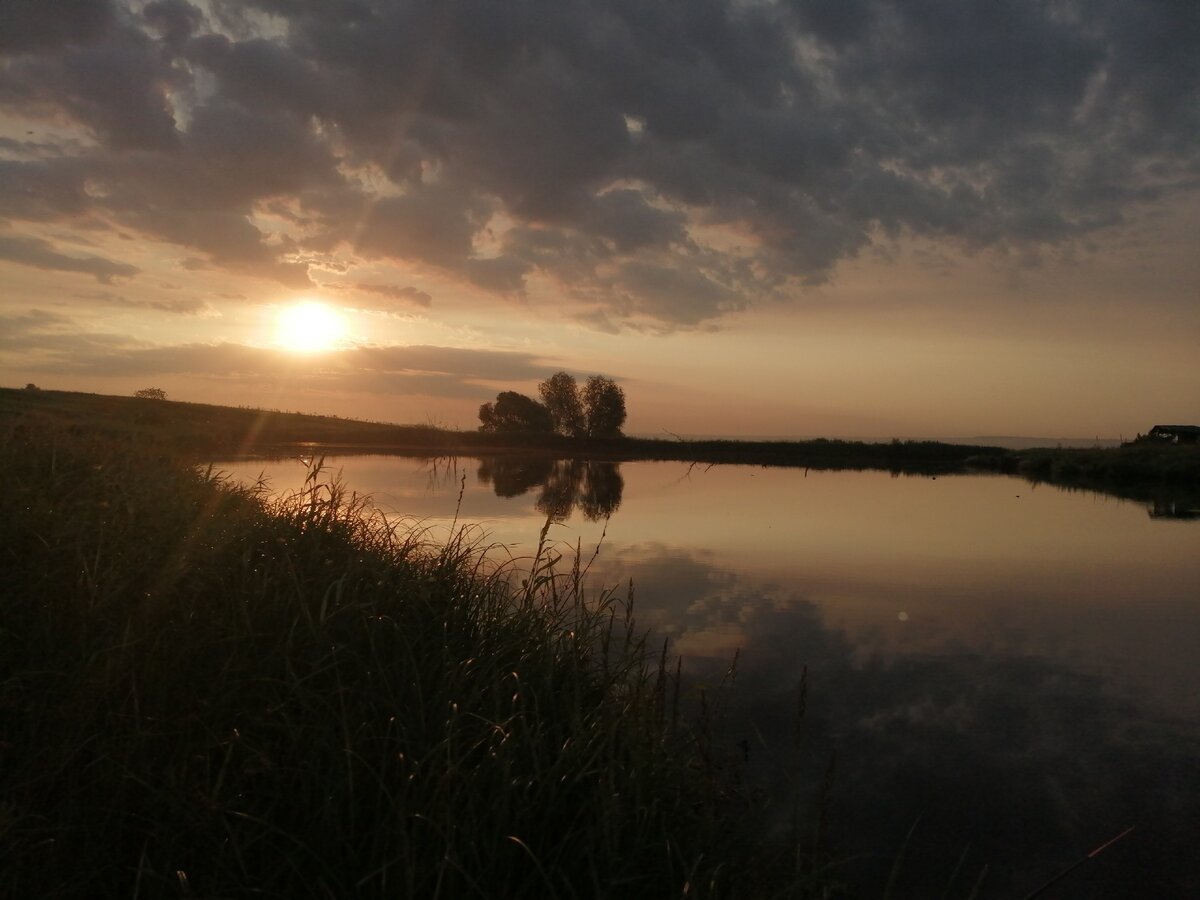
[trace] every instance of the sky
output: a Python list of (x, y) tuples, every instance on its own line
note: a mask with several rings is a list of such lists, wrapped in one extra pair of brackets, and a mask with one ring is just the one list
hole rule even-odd
[(1192, 0), (412, 0), (4, 0), (0, 5), (0, 384), (126, 395), (151, 385), (178, 399), (474, 429), (478, 407), (503, 389), (530, 393), (554, 371), (612, 376), (627, 394), (627, 433), (654, 435), (899, 437), (1009, 435), (1128, 438), (1157, 424), (1200, 423), (1200, 4)]

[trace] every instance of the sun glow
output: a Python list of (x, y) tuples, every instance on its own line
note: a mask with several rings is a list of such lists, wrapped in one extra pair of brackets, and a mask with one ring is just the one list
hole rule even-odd
[(277, 313), (275, 321), (275, 342), (283, 348), (296, 353), (318, 353), (334, 349), (346, 334), (347, 324), (344, 317), (324, 304), (314, 301), (306, 301), (284, 307)]

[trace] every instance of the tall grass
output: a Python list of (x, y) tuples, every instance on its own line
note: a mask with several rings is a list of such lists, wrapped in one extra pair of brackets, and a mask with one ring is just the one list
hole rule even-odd
[(227, 484), (142, 444), (9, 419), (0, 435), (0, 469), (7, 483), (0, 549), (0, 893), (9, 897), (539, 898), (806, 895), (811, 885), (797, 869), (780, 881), (754, 845), (747, 806), (711, 764), (694, 728), (681, 721), (666, 651), (650, 653), (631, 626), (631, 597), (589, 592), (578, 563), (566, 567), (542, 546), (521, 584), (489, 563), (467, 529), (435, 542), (419, 530), (399, 529), (336, 484), (314, 478), (294, 496), (268, 503), (261, 491)]

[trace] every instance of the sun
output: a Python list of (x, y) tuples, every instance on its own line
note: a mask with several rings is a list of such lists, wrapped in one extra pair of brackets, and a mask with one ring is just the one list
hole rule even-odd
[(334, 349), (346, 334), (347, 325), (343, 316), (326, 305), (316, 301), (304, 301), (284, 307), (277, 314), (275, 320), (275, 342), (283, 348), (296, 353), (318, 353)]

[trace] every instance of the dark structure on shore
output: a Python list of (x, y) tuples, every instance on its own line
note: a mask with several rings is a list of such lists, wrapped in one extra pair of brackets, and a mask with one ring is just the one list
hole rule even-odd
[(1147, 435), (1148, 439), (1178, 444), (1195, 444), (1200, 442), (1200, 426), (1192, 425), (1155, 425)]

